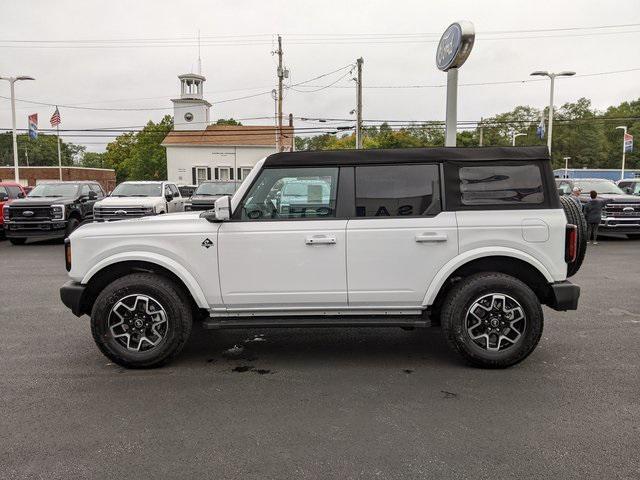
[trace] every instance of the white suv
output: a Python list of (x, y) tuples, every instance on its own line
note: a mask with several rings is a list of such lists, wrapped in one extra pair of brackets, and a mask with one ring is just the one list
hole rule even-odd
[(154, 181), (126, 181), (118, 185), (109, 196), (94, 204), (94, 220), (101, 221), (121, 220), (146, 216), (184, 211), (184, 200), (175, 184), (170, 182)]
[[(187, 341), (194, 320), (202, 321), (206, 328), (389, 326), (408, 328), (440, 325), (449, 343), (473, 365), (495, 368), (516, 364), (532, 352), (543, 333), (543, 303), (557, 310), (577, 309), (579, 287), (566, 281), (579, 267), (585, 252), (584, 222), (575, 204), (558, 196), (546, 147), (505, 148), (445, 148), (278, 153), (260, 161), (233, 196), (219, 198), (213, 210), (147, 218), (140, 221), (85, 225), (73, 233), (65, 248), (70, 281), (61, 290), (62, 301), (77, 315), (90, 314), (94, 339), (103, 354), (124, 367), (154, 367), (177, 355)], [(288, 192), (296, 192), (293, 203)]]

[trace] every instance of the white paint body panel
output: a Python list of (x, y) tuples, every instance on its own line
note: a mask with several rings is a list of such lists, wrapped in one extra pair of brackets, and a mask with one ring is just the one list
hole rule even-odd
[[(218, 234), (221, 291), (224, 303), (230, 309), (347, 307), (346, 268), (346, 220), (303, 220), (299, 221), (223, 222)], [(336, 243), (318, 243), (331, 238)]]
[(347, 270), (349, 301), (349, 306), (393, 307), (414, 307), (422, 305), (426, 290), (433, 277), (441, 268), (458, 254), (458, 237), (455, 212), (443, 212), (434, 217), (388, 218), (368, 218), (349, 220), (347, 228)]

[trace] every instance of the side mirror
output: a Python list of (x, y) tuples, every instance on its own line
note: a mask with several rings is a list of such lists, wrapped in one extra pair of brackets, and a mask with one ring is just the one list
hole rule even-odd
[(97, 193), (94, 191), (90, 191), (88, 195), (89, 200), (93, 200), (97, 199)]
[(170, 194), (166, 194), (165, 197), (166, 201), (169, 202), (173, 200), (174, 196), (172, 193), (168, 193)]
[(224, 196), (215, 200), (213, 212), (214, 214), (213, 220), (206, 217), (210, 221), (218, 222), (229, 221), (231, 214), (231, 196)]
[(26, 197), (25, 193), (21, 192), (19, 192), (17, 196), (17, 198), (20, 198), (21, 199)]
[(625, 193), (628, 194), (632, 194), (632, 192), (633, 192), (631, 187), (625, 187), (624, 190)]
[(7, 194), (3, 192), (1, 193), (0, 194), (0, 202), (6, 202), (9, 198)]

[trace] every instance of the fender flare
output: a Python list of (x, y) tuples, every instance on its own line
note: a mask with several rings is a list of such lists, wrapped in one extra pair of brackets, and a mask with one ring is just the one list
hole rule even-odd
[(140, 251), (128, 251), (109, 256), (96, 264), (86, 273), (81, 282), (84, 286), (88, 283), (94, 275), (110, 265), (130, 261), (141, 261), (155, 264), (165, 268), (175, 274), (185, 285), (198, 307), (203, 308), (209, 308), (207, 300), (201, 287), (195, 279), (184, 267), (174, 260), (166, 256), (152, 252)]
[(465, 264), (477, 259), (495, 256), (502, 256), (515, 258), (523, 261), (529, 264), (540, 272), (549, 283), (555, 282), (553, 277), (547, 268), (539, 261), (532, 256), (519, 250), (507, 247), (488, 247), (471, 250), (458, 255), (443, 266), (434, 277), (428, 287), (422, 304), (426, 306), (433, 304), (437, 295), (445, 282), (453, 272)]

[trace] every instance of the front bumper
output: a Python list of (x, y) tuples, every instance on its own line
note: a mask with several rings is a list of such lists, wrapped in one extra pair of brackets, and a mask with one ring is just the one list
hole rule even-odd
[(83, 315), (84, 313), (82, 309), (83, 303), (83, 299), (87, 286), (73, 281), (67, 281), (60, 289), (60, 297), (63, 304), (71, 310), (73, 314), (79, 317)]
[(580, 292), (580, 286), (573, 284), (569, 281), (563, 281), (550, 284), (550, 297), (546, 303), (549, 307), (559, 311), (575, 310), (577, 309)]
[(32, 238), (36, 237), (59, 238), (64, 238), (66, 232), (67, 224), (67, 220), (57, 220), (53, 221), (29, 222), (4, 221), (4, 231), (7, 238)]

